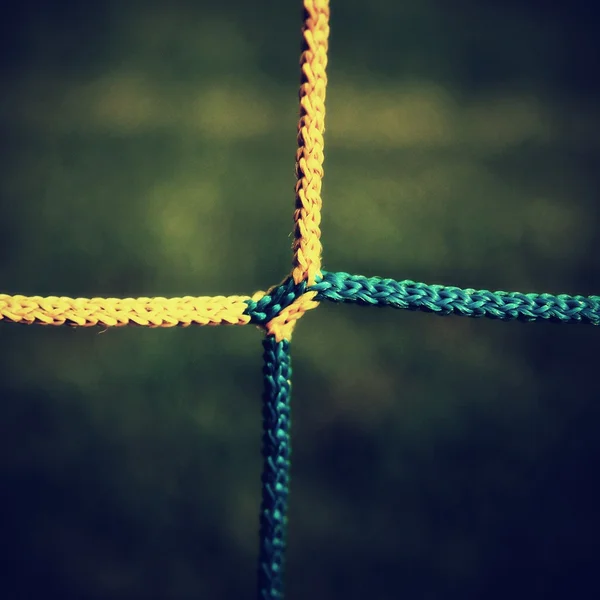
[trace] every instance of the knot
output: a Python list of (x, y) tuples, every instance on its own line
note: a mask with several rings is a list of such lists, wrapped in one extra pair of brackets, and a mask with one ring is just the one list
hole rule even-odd
[(248, 307), (245, 312), (250, 318), (250, 322), (260, 326), (266, 329), (267, 334), (273, 336), (277, 341), (290, 340), (296, 321), (307, 311), (317, 307), (319, 303), (316, 299), (317, 291), (307, 291), (307, 281), (296, 284), (291, 276), (278, 285), (265, 292), (257, 292), (252, 298), (244, 300)]
[(280, 314), (282, 310), (289, 306), (305, 292), (306, 282), (296, 284), (290, 276), (280, 284), (271, 288), (266, 292), (257, 292), (252, 298), (245, 300), (249, 308), (244, 312), (249, 315), (252, 323), (263, 326)]

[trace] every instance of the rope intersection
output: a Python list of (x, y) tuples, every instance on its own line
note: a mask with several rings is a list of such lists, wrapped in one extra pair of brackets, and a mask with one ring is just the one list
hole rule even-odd
[(268, 292), (259, 292), (252, 296), (159, 298), (105, 298), (31, 297), (0, 294), (0, 320), (26, 324), (117, 327), (130, 325), (152, 327), (165, 327), (201, 325), (245, 325), (251, 323), (263, 327), (278, 339), (290, 339), (276, 334), (280, 320), (285, 323), (300, 317), (308, 302), (329, 301), (430, 312), (442, 315), (453, 315), (507, 320), (534, 321), (544, 320), (556, 322), (600, 324), (600, 296), (561, 295), (465, 289), (451, 286), (425, 284), (409, 280), (397, 281), (392, 279), (323, 271), (312, 286), (308, 286), (305, 280), (296, 285), (291, 277)]
[(165, 327), (203, 325), (257, 325), (265, 330), (264, 349), (263, 455), (262, 498), (260, 513), (260, 544), (258, 574), (258, 597), (264, 600), (282, 599), (290, 467), (290, 412), (291, 378), (290, 342), (295, 324), (307, 311), (316, 308), (321, 300), (431, 312), (441, 315), (454, 315), (510, 320), (600, 324), (600, 296), (575, 296), (463, 289), (454, 287), (322, 271), (321, 220), (325, 117), (329, 24), (329, 0), (304, 0), (304, 18), (300, 64), (301, 78), (299, 97), (300, 113), (297, 138), (293, 257), (291, 274), (280, 284), (251, 296), (160, 298), (81, 298), (28, 296), (0, 294), (0, 321), (26, 324), (116, 327), (130, 325), (150, 327)]

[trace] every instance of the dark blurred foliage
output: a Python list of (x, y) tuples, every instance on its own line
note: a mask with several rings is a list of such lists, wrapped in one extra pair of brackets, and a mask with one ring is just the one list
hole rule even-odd
[[(287, 586), (289, 599), (569, 598), (598, 596), (599, 534), (597, 470), (600, 455), (597, 327), (511, 324), (327, 304), (305, 317), (294, 335), (294, 445)], [(24, 2), (5, 7), (0, 22), (0, 280), (2, 293), (83, 296), (250, 294), (280, 281), (289, 270), (298, 72), (300, 2), (234, 2)], [(342, 0), (333, 1), (323, 233), (326, 269), (480, 288), (599, 294), (599, 146), (598, 10), (587, 0), (556, 3), (536, 1)], [(0, 324), (2, 598), (128, 599), (249, 598), (254, 596), (260, 486), (261, 334), (252, 328), (84, 330)]]

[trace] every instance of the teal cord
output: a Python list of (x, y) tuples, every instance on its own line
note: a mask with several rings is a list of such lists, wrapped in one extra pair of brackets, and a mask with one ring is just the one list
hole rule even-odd
[(283, 596), (283, 574), (285, 553), (287, 518), (287, 509), (290, 463), (290, 418), (291, 374), (290, 343), (286, 340), (277, 343), (273, 336), (269, 336), (263, 341), (264, 352), (263, 445), (262, 501), (260, 515), (260, 543), (258, 577), (258, 599), (263, 600), (281, 600)]
[(429, 312), (441, 315), (456, 315), (474, 317), (484, 317), (503, 320), (538, 321), (542, 320), (565, 323), (577, 323), (600, 324), (600, 296), (578, 296), (528, 293), (463, 289), (457, 287), (419, 283), (410, 280), (398, 281), (377, 277), (367, 277), (339, 272), (324, 272), (321, 279), (306, 290), (318, 292), (316, 299), (338, 302), (348, 302), (374, 306), (390, 306), (396, 308)]
[[(305, 283), (296, 285), (290, 278), (258, 301), (247, 301), (249, 314), (254, 323), (263, 325), (306, 291), (316, 291), (318, 301), (348, 302), (366, 305), (424, 311), (444, 315), (457, 315), (507, 320), (600, 324), (600, 297), (560, 295), (463, 289), (454, 286), (432, 285), (407, 280), (403, 281), (325, 271), (313, 286), (307, 287)], [(258, 600), (283, 600), (283, 573), (285, 553), (290, 456), (290, 412), (291, 370), (289, 341), (276, 342), (271, 335), (264, 340), (263, 456), (262, 499), (260, 518), (260, 545), (258, 579)]]
[(257, 302), (248, 300), (248, 312), (253, 322), (262, 326), (306, 291), (317, 291), (316, 300), (346, 303), (430, 312), (440, 315), (455, 315), (473, 317), (483, 317), (500, 320), (539, 321), (574, 323), (600, 324), (600, 296), (589, 296), (541, 293), (529, 293), (464, 289), (458, 287), (420, 283), (411, 280), (397, 281), (392, 279), (323, 271), (322, 275), (313, 286), (307, 287), (305, 282), (295, 286), (290, 279)]

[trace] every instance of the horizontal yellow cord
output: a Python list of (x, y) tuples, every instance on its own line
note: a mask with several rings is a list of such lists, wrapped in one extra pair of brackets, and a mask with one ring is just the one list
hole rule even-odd
[(233, 324), (244, 325), (250, 323), (250, 316), (244, 314), (248, 307), (245, 301), (251, 298), (244, 296), (229, 296), (165, 298), (84, 298), (25, 296), (0, 294), (0, 321), (5, 320), (17, 323), (50, 325), (59, 326), (64, 324), (85, 327), (98, 325), (108, 327), (134, 325), (150, 327), (172, 327), (176, 326)]

